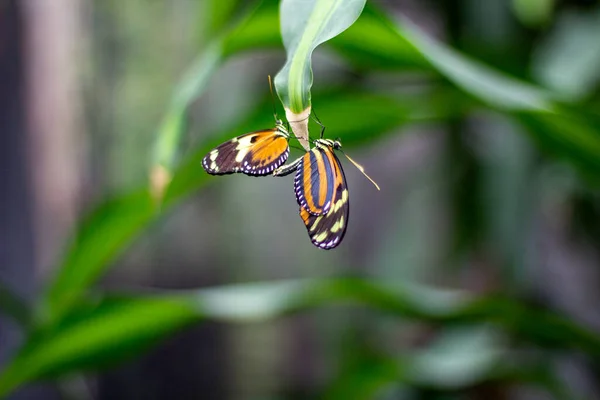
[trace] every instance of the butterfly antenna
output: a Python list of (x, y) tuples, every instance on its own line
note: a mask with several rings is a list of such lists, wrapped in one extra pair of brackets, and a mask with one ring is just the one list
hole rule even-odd
[(316, 113), (313, 109), (311, 114), (313, 117), (313, 118), (315, 121), (321, 128), (320, 138), (322, 139), (324, 135), (325, 127), (321, 122)]
[(352, 158), (342, 151), (342, 152), (351, 163), (365, 176), (368, 180), (372, 182), (377, 189), (378, 190), (380, 190), (380, 188), (378, 184), (369, 176), (368, 176), (364, 170), (364, 167), (363, 167), (352, 159)]
[(272, 80), (270, 75), (268, 75), (269, 86), (272, 100), (273, 110), (274, 116), (276, 121), (278, 121), (279, 120), (277, 114), (276, 108), (275, 99), (273, 88)]

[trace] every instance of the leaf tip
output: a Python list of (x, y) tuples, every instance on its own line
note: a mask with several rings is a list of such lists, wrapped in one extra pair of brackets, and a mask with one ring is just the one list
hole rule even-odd
[(166, 189), (170, 183), (172, 178), (171, 172), (167, 170), (162, 164), (157, 164), (153, 166), (150, 172), (150, 188), (153, 199), (159, 204), (162, 200)]

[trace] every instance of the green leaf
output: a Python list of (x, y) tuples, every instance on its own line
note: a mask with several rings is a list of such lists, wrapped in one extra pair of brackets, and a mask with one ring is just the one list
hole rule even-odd
[[(0, 376), (0, 397), (25, 382), (46, 377), (52, 377), (72, 371), (95, 369), (138, 353), (161, 338), (194, 322), (204, 319), (227, 323), (249, 323), (270, 320), (293, 313), (336, 304), (367, 306), (393, 316), (441, 324), (445, 326), (490, 323), (493, 327), (524, 341), (529, 341), (548, 348), (582, 350), (595, 359), (600, 359), (600, 338), (594, 333), (561, 316), (531, 307), (522, 302), (490, 296), (476, 299), (463, 292), (404, 286), (352, 278), (339, 278), (322, 280), (299, 280), (235, 285), (195, 290), (184, 290), (154, 296), (105, 298), (96, 303), (82, 302), (57, 324), (45, 330), (35, 332)], [(472, 370), (477, 366), (488, 365), (495, 355), (486, 353), (467, 359), (461, 359), (461, 365)], [(427, 367), (440, 349), (438, 345), (431, 354), (425, 353), (417, 364), (417, 370)], [(479, 343), (481, 352), (492, 342), (487, 335), (480, 336), (476, 342), (463, 340), (462, 345)], [(427, 382), (437, 385), (446, 385), (436, 379), (431, 370)], [(445, 352), (447, 356), (462, 356), (456, 353)]]
[(512, 7), (515, 14), (520, 21), (526, 25), (532, 27), (537, 27), (545, 25), (550, 21), (555, 5), (556, 0), (512, 0)]
[(498, 109), (509, 111), (534, 111), (546, 112), (552, 109), (552, 98), (544, 90), (505, 75), (475, 61), (469, 59), (450, 48), (427, 37), (415, 26), (408, 22), (402, 22), (397, 25), (399, 40), (404, 41), (408, 40), (415, 48), (435, 69), (449, 80), (484, 103)]
[(548, 150), (569, 162), (577, 168), (584, 177), (588, 179), (591, 184), (598, 185), (600, 170), (600, 130), (598, 125), (574, 112), (564, 111), (560, 113), (534, 113), (528, 112), (516, 113), (515, 117), (526, 127), (537, 142), (542, 148)]
[(21, 384), (33, 380), (57, 376), (70, 371), (96, 368), (113, 363), (141, 351), (158, 340), (198, 319), (198, 313), (189, 306), (187, 302), (176, 299), (149, 298), (142, 298), (119, 300), (107, 299), (97, 306), (87, 310), (84, 314), (75, 316), (58, 326), (30, 338), (26, 345), (0, 376), (0, 397), (4, 397)]
[(600, 14), (600, 8), (593, 11), (564, 12), (552, 30), (542, 41), (533, 55), (532, 66), (534, 77), (545, 86), (555, 91), (566, 99), (579, 100), (594, 92), (600, 82), (600, 72), (598, 66), (600, 62)]
[(444, 332), (423, 351), (417, 352), (408, 363), (410, 367), (410, 379), (423, 385), (451, 389), (456, 389), (472, 385), (486, 378), (499, 362), (503, 352), (498, 331), (490, 326), (474, 326), (449, 329)]
[(275, 86), (285, 108), (296, 114), (300, 114), (311, 106), (312, 67), (311, 62), (312, 53), (318, 45), (336, 36), (353, 24), (360, 15), (367, 0), (282, 0), (280, 13), (281, 23), (281, 32), (287, 55), (286, 63), (275, 77)]
[[(593, 117), (587, 116), (585, 109), (561, 106), (551, 93), (539, 87), (517, 80), (476, 61), (471, 60), (445, 45), (428, 38), (413, 25), (407, 21), (395, 22), (391, 21), (373, 6), (366, 8), (377, 15), (383, 23), (393, 27), (398, 41), (405, 50), (407, 43), (429, 63), (432, 68), (461, 90), (488, 107), (512, 115), (526, 126), (543, 148), (550, 149), (553, 153), (575, 165), (591, 181), (597, 181), (600, 174), (600, 129), (598, 123), (592, 123)], [(365, 40), (361, 41), (362, 46), (374, 46), (373, 39), (365, 35)]]
[(264, 48), (277, 48), (281, 49), (282, 43), (279, 28), (279, 10), (276, 2), (265, 2), (252, 14), (232, 29), (224, 40), (223, 49), (225, 55), (229, 57), (246, 51)]
[(71, 244), (58, 271), (57, 275), (47, 294), (41, 317), (43, 320), (52, 319), (62, 314), (76, 302), (87, 288), (98, 279), (112, 261), (130, 244), (133, 239), (152, 219), (158, 211), (148, 190), (134, 192), (106, 203), (94, 211), (82, 224)]
[(392, 356), (372, 348), (366, 343), (351, 343), (347, 344), (342, 354), (339, 375), (333, 379), (332, 384), (325, 391), (323, 398), (329, 400), (346, 400), (379, 399), (383, 389), (387, 388), (392, 384), (397, 384), (406, 380), (404, 363), (400, 362)]
[(408, 39), (398, 34), (397, 28), (370, 3), (368, 3), (357, 21), (345, 31), (327, 43), (355, 67), (367, 71), (385, 71), (392, 70), (433, 72), (431, 65)]
[(204, 22), (207, 26), (209, 35), (214, 36), (218, 35), (226, 29), (228, 24), (233, 18), (234, 15), (250, 3), (256, 3), (256, 1), (230, 0), (210, 0), (203, 3), (204, 8), (203, 12)]
[[(165, 185), (169, 182), (175, 164), (175, 159), (185, 127), (185, 120), (187, 108), (203, 91), (207, 85), (209, 79), (216, 70), (223, 60), (222, 47), (222, 41), (217, 39), (196, 59), (176, 89), (170, 106), (158, 130), (154, 153), (153, 171), (151, 177), (153, 190), (160, 198)], [(167, 177), (163, 180), (163, 170)]]
[[(157, 132), (150, 176), (150, 182), (153, 195), (157, 200), (161, 200), (166, 189), (170, 182), (177, 163), (177, 157), (180, 143), (186, 127), (186, 117), (187, 109), (203, 92), (207, 86), (210, 78), (227, 56), (232, 54), (232, 49), (239, 51), (246, 45), (257, 46), (261, 45), (261, 35), (264, 31), (255, 29), (262, 22), (260, 17), (273, 18), (269, 11), (273, 9), (268, 3), (263, 7), (251, 6), (230, 26), (224, 27), (222, 32), (214, 36), (204, 50), (196, 58), (175, 89), (170, 104)], [(271, 29), (267, 32), (272, 35), (276, 30)], [(254, 14), (258, 14), (258, 18), (253, 18)], [(262, 13), (257, 11), (265, 9)], [(253, 21), (254, 25), (249, 22)]]

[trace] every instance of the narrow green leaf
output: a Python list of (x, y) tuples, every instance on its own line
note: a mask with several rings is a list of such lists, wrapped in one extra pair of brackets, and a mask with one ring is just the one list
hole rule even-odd
[(485, 379), (499, 362), (504, 352), (500, 332), (492, 326), (476, 326), (446, 329), (426, 350), (417, 353), (410, 359), (410, 376), (412, 381), (425, 385), (449, 389), (455, 389), (472, 385)]
[(190, 307), (186, 301), (150, 297), (124, 300), (108, 300), (72, 321), (52, 328), (52, 330), (32, 338), (0, 376), (0, 397), (4, 397), (18, 386), (29, 381), (58, 375), (75, 370), (84, 370), (110, 364), (139, 352), (166, 335), (198, 319), (198, 313)]
[[(161, 200), (165, 190), (171, 180), (176, 164), (176, 159), (181, 139), (186, 127), (186, 112), (190, 104), (200, 96), (208, 84), (209, 79), (225, 59), (228, 45), (235, 43), (240, 34), (239, 30), (248, 25), (248, 21), (253, 20), (252, 16), (262, 7), (252, 6), (232, 24), (214, 36), (204, 50), (195, 60), (175, 89), (170, 104), (157, 133), (152, 162), (152, 168), (150, 172), (150, 184), (154, 199)], [(253, 44), (253, 38), (260, 36), (260, 32), (246, 31), (243, 38)], [(265, 6), (266, 11), (271, 7)], [(268, 11), (264, 14), (269, 15)]]
[(193, 64), (176, 89), (170, 106), (159, 128), (154, 150), (153, 165), (150, 178), (152, 190), (156, 198), (160, 199), (165, 188), (170, 181), (175, 164), (175, 159), (181, 138), (185, 128), (185, 120), (187, 108), (192, 101), (200, 95), (207, 85), (208, 80), (223, 60), (222, 39), (215, 39), (197, 59)]
[[(582, 109), (569, 108), (559, 105), (556, 98), (547, 91), (536, 86), (515, 79), (480, 63), (473, 61), (454, 50), (425, 36), (420, 30), (407, 21), (395, 22), (391, 21), (374, 7), (370, 6), (367, 10), (378, 15), (383, 24), (389, 24), (395, 31), (397, 39), (403, 48), (408, 44), (428, 62), (430, 66), (458, 88), (489, 107), (513, 115), (524, 124), (543, 147), (549, 149), (555, 154), (576, 166), (591, 181), (598, 181), (599, 174), (598, 163), (600, 159), (600, 129)], [(374, 39), (367, 35), (360, 45), (367, 46), (374, 46)]]
[(318, 45), (336, 36), (353, 24), (360, 15), (365, 4), (365, 0), (282, 0), (280, 14), (281, 22), (281, 32), (287, 55), (287, 60), (284, 66), (275, 77), (275, 85), (278, 93), (285, 107), (298, 115), (310, 107), (311, 101), (310, 91), (312, 84), (312, 78), (311, 57), (314, 50)]
[[(551, 349), (574, 349), (583, 351), (596, 360), (600, 359), (600, 336), (559, 315), (535, 308), (521, 302), (493, 296), (474, 298), (464, 292), (448, 291), (432, 288), (407, 287), (353, 278), (338, 278), (322, 280), (302, 280), (232, 285), (214, 288), (181, 291), (150, 297), (132, 297), (104, 298), (97, 305), (80, 302), (61, 323), (34, 334), (0, 376), (0, 397), (27, 381), (56, 376), (72, 371), (95, 369), (138, 353), (162, 337), (195, 321), (206, 319), (228, 323), (249, 323), (275, 319), (293, 313), (336, 304), (368, 306), (376, 310), (400, 317), (453, 326), (490, 323), (496, 328), (523, 341), (530, 341)], [(465, 361), (464, 365), (472, 370), (475, 365), (489, 365), (495, 355), (490, 354)], [(426, 368), (434, 354), (420, 360), (419, 368)], [(481, 348), (489, 341), (483, 336)], [(435, 382), (437, 378), (430, 376), (428, 383)]]
[(534, 77), (545, 86), (557, 92), (566, 99), (579, 100), (596, 91), (600, 80), (600, 72), (598, 67), (600, 60), (600, 7), (595, 10), (575, 12), (569, 11), (562, 14), (550, 33), (544, 38), (533, 55), (532, 66)]
[(49, 290), (42, 314), (42, 319), (54, 319), (57, 315), (61, 315), (79, 299), (83, 293), (106, 269), (109, 264), (130, 244), (132, 240), (152, 219), (158, 212), (148, 190), (134, 192), (109, 202), (101, 206), (92, 213), (82, 225), (71, 244), (59, 269), (58, 274)]
[(436, 70), (458, 86), (490, 106), (507, 111), (534, 111), (546, 112), (552, 110), (552, 99), (549, 94), (534, 86), (509, 77), (482, 64), (469, 59), (450, 48), (428, 38), (415, 26), (406, 21), (398, 24), (399, 40), (408, 40)]

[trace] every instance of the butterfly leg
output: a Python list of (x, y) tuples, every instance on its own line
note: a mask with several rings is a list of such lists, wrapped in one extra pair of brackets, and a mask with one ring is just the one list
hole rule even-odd
[(322, 139), (324, 136), (325, 129), (326, 127), (322, 124), (315, 111), (313, 110), (312, 109), (312, 114), (313, 118), (317, 124), (321, 127), (320, 138)]
[(296, 171), (296, 170), (302, 161), (304, 157), (300, 157), (290, 164), (284, 165), (274, 170), (273, 175), (274, 176), (286, 176)]

